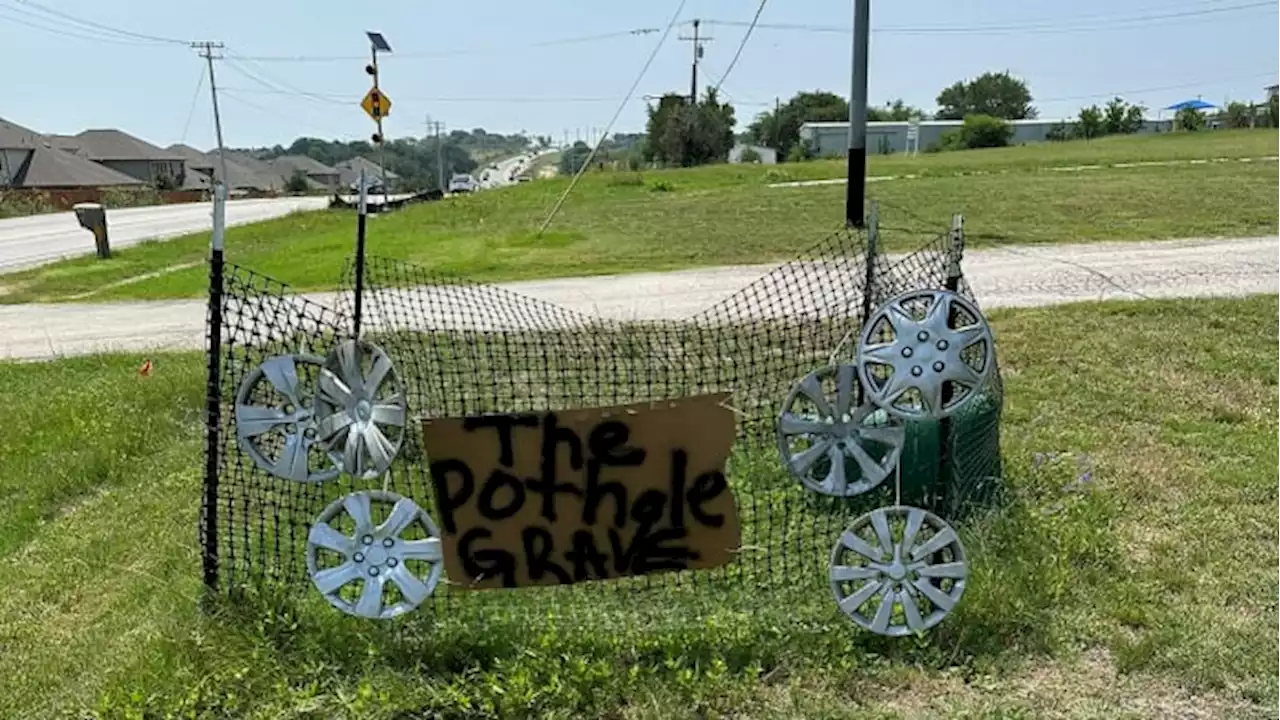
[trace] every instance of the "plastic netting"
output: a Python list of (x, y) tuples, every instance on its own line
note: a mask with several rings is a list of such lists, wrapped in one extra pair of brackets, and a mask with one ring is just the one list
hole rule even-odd
[[(457, 603), (491, 603), (510, 592), (534, 594), (553, 602), (573, 596), (602, 597), (616, 591), (714, 584), (753, 591), (823, 585), (832, 543), (851, 518), (873, 508), (901, 502), (927, 508), (950, 520), (991, 501), (1001, 482), (998, 427), (1003, 395), (999, 378), (955, 416), (944, 421), (909, 423), (898, 477), (854, 498), (832, 498), (807, 491), (782, 468), (775, 433), (780, 404), (794, 385), (817, 367), (852, 360), (866, 310), (900, 293), (917, 288), (948, 288), (974, 299), (958, 268), (963, 241), (959, 231), (938, 235), (903, 257), (869, 253), (865, 233), (848, 229), (836, 233), (724, 299), (690, 317), (625, 322), (589, 316), (497, 287), (442, 277), (409, 263), (372, 256), (366, 259), (362, 295), (361, 337), (386, 349), (402, 378), (411, 418), (448, 417), (603, 406), (726, 391), (738, 420), (738, 439), (727, 472), (739, 508), (743, 546), (732, 564), (712, 570), (694, 570), (561, 587), (471, 592), (442, 583), (422, 610)], [(215, 474), (207, 478), (201, 538), (206, 560), (221, 587), (268, 581), (305, 589), (311, 586), (304, 561), (310, 524), (327, 504), (355, 490), (384, 489), (408, 496), (434, 516), (435, 501), (417, 423), (407, 427), (405, 444), (385, 478), (365, 483), (346, 476), (315, 484), (278, 478), (259, 468), (236, 443), (233, 407), (244, 382), (266, 358), (287, 353), (322, 357), (352, 330), (354, 264), (349, 264), (342, 291), (325, 305), (293, 294), (282, 284), (229, 264), (222, 285), (221, 407)], [(311, 366), (303, 362), (297, 373), (306, 385)]]

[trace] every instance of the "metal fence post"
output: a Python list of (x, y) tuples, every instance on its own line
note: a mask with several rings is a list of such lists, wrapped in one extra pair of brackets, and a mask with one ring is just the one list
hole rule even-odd
[(359, 190), (355, 268), (354, 296), (353, 337), (359, 339), (361, 330), (363, 299), (363, 291), (365, 268), (365, 258), (367, 215), (367, 194), (365, 169), (361, 169), (359, 179)]
[(216, 589), (219, 578), (217, 504), (219, 477), (221, 406), (221, 366), (223, 314), (224, 252), (226, 186), (220, 182), (214, 187), (213, 228), (209, 265), (207, 382), (206, 389), (206, 438), (200, 532), (203, 582), (209, 590)]
[[(954, 214), (949, 234), (949, 246), (947, 252), (947, 273), (945, 281), (945, 289), (952, 292), (958, 292), (962, 275), (962, 262), (964, 246), (963, 215)], [(953, 480), (951, 442), (952, 444), (952, 418), (944, 417), (939, 422), (939, 463), (938, 467), (939, 479), (938, 490), (939, 496), (939, 506), (946, 496)], [(942, 390), (942, 401), (944, 406), (952, 400), (951, 388), (944, 386)]]

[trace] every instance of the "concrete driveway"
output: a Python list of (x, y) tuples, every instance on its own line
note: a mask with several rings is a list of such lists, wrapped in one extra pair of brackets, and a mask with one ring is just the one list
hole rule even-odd
[[(968, 251), (964, 265), (967, 278), (984, 308), (1037, 306), (1079, 301), (1114, 299), (1231, 296), (1280, 292), (1277, 263), (1280, 258), (1280, 237), (1261, 237), (1229, 240), (1187, 240), (1047, 246), (1019, 246)], [(111, 350), (194, 349), (204, 346), (205, 303), (197, 299), (166, 302), (0, 306), (0, 358), (41, 359)], [(571, 309), (614, 319), (679, 319), (689, 317), (751, 283), (775, 266), (745, 266), (614, 276), (561, 279), (505, 283), (501, 287)], [(323, 293), (307, 297), (331, 306), (333, 294)]]

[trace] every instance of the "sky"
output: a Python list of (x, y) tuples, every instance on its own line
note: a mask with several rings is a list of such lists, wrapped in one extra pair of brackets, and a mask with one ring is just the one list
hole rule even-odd
[[(760, 0), (685, 0), (676, 29), (658, 46), (680, 0), (490, 0), (483, 2), (284, 0), (221, 0), (212, 4), (163, 0), (0, 0), (0, 117), (43, 133), (73, 134), (88, 128), (118, 128), (161, 146), (181, 141), (205, 150), (215, 145), (206, 63), (186, 42), (208, 40), (226, 44), (214, 66), (225, 141), (231, 147), (287, 145), (297, 136), (366, 140), (375, 127), (357, 104), (369, 86), (367, 29), (382, 32), (393, 50), (379, 58), (381, 88), (394, 104), (383, 126), (388, 137), (425, 135), (428, 117), (448, 129), (473, 129), (587, 140), (607, 127), (652, 53), (658, 53), (612, 128), (617, 133), (643, 130), (646, 95), (689, 91), (692, 50), (690, 21), (700, 18), (705, 44), (699, 86), (722, 80)], [(1211, 102), (1263, 99), (1265, 86), (1278, 83), (1278, 3), (1253, 0), (1076, 0), (1070, 4), (1005, 0), (872, 0), (869, 98), (874, 105), (898, 98), (932, 112), (940, 89), (983, 72), (1007, 70), (1027, 81), (1042, 118), (1062, 118), (1117, 94), (1155, 109), (1198, 95)], [(743, 127), (759, 112), (803, 89), (849, 93), (852, 0), (771, 0), (721, 87)]]

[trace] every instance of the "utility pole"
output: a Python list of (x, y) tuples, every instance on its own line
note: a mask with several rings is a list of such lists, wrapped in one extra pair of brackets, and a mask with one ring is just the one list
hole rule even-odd
[(437, 179), (439, 189), (443, 192), (446, 190), (444, 169), (444, 156), (441, 135), (443, 123), (439, 121), (432, 121), (429, 115), (426, 119), (426, 123), (429, 132), (433, 132), (435, 142), (437, 158)]
[(225, 206), (221, 207), (222, 213), (221, 223), (219, 216), (219, 187), (221, 187), (223, 195), (222, 201), (225, 202), (227, 176), (223, 138), (213, 60), (221, 57), (214, 55), (213, 50), (224, 48), (224, 43), (206, 42), (191, 43), (192, 47), (201, 51), (200, 56), (207, 61), (214, 118), (216, 140), (218, 149), (219, 162), (215, 169), (214, 198), (214, 231), (212, 239), (213, 249), (219, 252), (223, 250), (223, 235), (221, 231), (225, 230)]
[(703, 43), (713, 40), (714, 38), (700, 36), (700, 19), (692, 20), (693, 32), (692, 36), (679, 36), (679, 40), (692, 42), (693, 48), (693, 54), (691, 70), (690, 105), (696, 105), (698, 92), (698, 65), (704, 53)]

